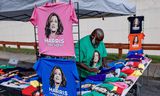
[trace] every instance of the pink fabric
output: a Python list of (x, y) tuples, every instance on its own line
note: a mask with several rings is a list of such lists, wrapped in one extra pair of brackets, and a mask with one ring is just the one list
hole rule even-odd
[(126, 80), (129, 80), (136, 81), (137, 77), (132, 76), (128, 76), (127, 75)]
[(118, 87), (123, 88), (123, 89), (128, 88), (128, 85), (126, 83), (122, 82), (113, 82), (110, 84), (112, 84)]
[(143, 61), (142, 59), (142, 64), (148, 63), (151, 59), (147, 57), (145, 57)]
[[(62, 3), (58, 2), (60, 3), (47, 3), (44, 5), (40, 7), (35, 7), (34, 12), (33, 10), (32, 16), (30, 20), (32, 24), (38, 28), (38, 32), (39, 50), (40, 54), (43, 54), (55, 56), (75, 56), (74, 47), (73, 37), (72, 32), (72, 24), (78, 22), (75, 11), (73, 5), (74, 4)], [(47, 38), (45, 32), (45, 28), (47, 24), (48, 18), (51, 13), (54, 13), (58, 15), (62, 24), (63, 28), (62, 35), (56, 35), (54, 38), (52, 35), (52, 38)]]

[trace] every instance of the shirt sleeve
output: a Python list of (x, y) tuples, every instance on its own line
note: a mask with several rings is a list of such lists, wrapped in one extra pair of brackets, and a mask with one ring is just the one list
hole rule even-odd
[[(81, 62), (83, 61), (84, 55), (82, 49), (82, 47), (80, 48), (79, 47), (79, 42), (77, 42), (75, 46), (76, 59), (77, 62)], [(80, 49), (80, 51), (79, 53), (79, 49)], [(79, 60), (80, 60), (81, 61), (79, 61)]]
[(75, 9), (72, 3), (71, 5), (71, 16), (70, 16), (73, 23), (78, 23), (78, 20), (76, 14)]
[(30, 17), (30, 22), (35, 26), (37, 26), (37, 8), (35, 7), (32, 14), (31, 19)]
[(130, 42), (131, 38), (131, 34), (128, 35), (128, 39)]
[(106, 57), (107, 55), (107, 51), (105, 46), (103, 42), (102, 41), (103, 52), (102, 57)]
[(39, 76), (40, 77), (42, 77), (42, 70), (43, 68), (40, 63), (41, 63), (41, 58), (34, 64), (33, 68), (37, 73)]
[(146, 34), (142, 33), (141, 32), (140, 39), (144, 39), (145, 35)]

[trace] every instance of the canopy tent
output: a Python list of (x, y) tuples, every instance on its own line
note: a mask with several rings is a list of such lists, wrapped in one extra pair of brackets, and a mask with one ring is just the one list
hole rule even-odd
[(0, 0), (0, 20), (6, 20), (21, 21), (28, 21), (31, 16), (33, 10), (35, 6), (36, 4), (36, 6), (40, 6), (47, 2), (51, 2), (51, 0), (6, 0), (8, 1), (4, 0)]
[[(79, 15), (79, 19), (90, 18), (108, 17), (115, 16), (121, 16), (126, 15), (135, 14), (136, 9), (135, 5), (127, 3), (125, 0), (71, 0), (72, 2), (78, 2), (79, 7), (78, 8), (76, 3), (75, 4), (76, 13), (77, 13), (79, 12), (78, 17)], [(53, 0), (7, 0), (9, 1), (4, 0), (0, 0), (0, 20), (5, 20), (22, 21), (28, 21), (31, 15), (35, 5), (38, 6), (40, 6), (46, 3), (47, 2), (53, 2)], [(58, 1), (69, 2), (69, 0), (68, 0), (60, 0)], [(79, 8), (79, 10), (76, 9)]]
[[(77, 2), (79, 3), (79, 17), (80, 19), (87, 18), (92, 18), (107, 17), (119, 16), (128, 15), (135, 14), (136, 10), (136, 6), (133, 4), (127, 3), (126, 0), (71, 0), (73, 2)], [(59, 0), (65, 2), (69, 2), (70, 0)], [(75, 8), (78, 8), (76, 5), (75, 4)]]

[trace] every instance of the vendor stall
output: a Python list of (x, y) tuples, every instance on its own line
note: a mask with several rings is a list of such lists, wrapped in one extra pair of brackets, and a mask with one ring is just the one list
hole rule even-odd
[[(101, 0), (101, 2), (99, 2), (96, 0), (91, 0), (93, 1), (87, 0), (59, 0), (61, 1), (69, 3), (74, 2), (74, 4), (76, 12), (78, 19), (92, 18), (96, 18), (111, 17), (116, 16), (131, 15), (135, 14), (135, 5), (132, 5), (120, 0)], [(70, 77), (72, 80), (76, 80), (74, 79), (77, 78), (76, 71), (73, 71), (73, 69), (76, 69), (74, 63), (75, 62), (70, 61), (62, 60), (63, 59), (58, 57), (58, 59), (59, 61), (55, 60), (52, 60), (48, 58), (48, 55), (51, 55), (51, 59), (53, 55), (62, 56), (75, 56), (72, 49), (69, 54), (68, 52), (67, 54), (65, 50), (63, 50), (64, 52), (60, 52), (60, 54), (58, 49), (54, 52), (48, 48), (42, 48), (45, 43), (43, 41), (40, 45), (41, 49), (39, 51), (42, 57), (46, 57), (41, 59), (37, 62), (37, 64), (41, 64), (46, 63), (45, 68), (49, 69), (48, 71), (44, 71), (42, 66), (38, 65), (35, 65), (34, 68), (37, 69), (38, 75), (42, 76), (43, 78), (42, 83), (43, 81), (45, 82), (47, 81), (45, 88), (49, 88), (45, 93), (49, 91), (48, 90), (52, 93), (50, 94), (56, 94), (54, 93), (58, 91), (55, 89), (53, 89), (47, 86), (48, 83), (49, 81), (52, 86), (52, 82), (51, 82), (47, 79), (45, 78), (50, 77), (50, 80), (51, 80), (52, 75), (48, 74), (46, 75), (47, 72), (50, 72), (56, 70), (62, 70), (61, 74), (65, 73), (66, 78), (68, 78), (68, 82)], [(23, 2), (16, 1), (18, 2), (8, 1), (9, 2), (0, 1), (0, 4), (3, 5), (1, 9), (0, 7), (0, 20), (4, 20), (23, 21), (28, 21), (30, 18), (34, 21), (31, 22), (35, 25), (39, 25), (39, 21), (36, 21), (38, 15), (33, 14), (37, 12), (40, 10), (33, 10), (34, 7), (37, 8), (43, 5), (44, 6), (49, 8), (50, 7), (55, 5), (47, 2), (52, 2), (52, 0), (41, 0), (35, 1), (29, 0), (31, 1), (21, 1)], [(63, 88), (65, 85), (66, 89), (62, 88), (60, 91), (61, 94), (65, 95), (76, 93), (74, 88), (72, 88), (73, 90), (69, 90), (68, 88), (71, 86), (67, 86), (67, 88), (65, 82), (63, 85)], [(53, 44), (49, 44), (54, 42), (52, 39), (51, 43), (49, 39), (46, 39), (45, 42), (48, 42), (48, 46), (63, 46), (63, 44), (62, 45), (58, 44), (58, 45)], [(64, 43), (66, 41), (62, 39), (64, 38), (59, 38), (62, 40), (58, 41), (54, 41), (55, 42)], [(76, 22), (75, 14), (71, 12), (73, 17), (71, 19)], [(63, 66), (63, 65), (66, 61), (68, 65), (74, 65), (74, 66)], [(69, 71), (65, 70), (69, 68), (71, 73), (66, 73)], [(46, 32), (46, 38), (50, 38), (49, 37)], [(50, 17), (48, 13), (47, 15), (48, 19)], [(74, 83), (73, 82), (69, 82), (70, 85)], [(58, 33), (56, 34), (60, 35), (63, 33)], [(57, 60), (57, 57), (54, 56), (53, 58), (55, 59), (56, 58)], [(59, 11), (55, 10), (54, 9), (55, 13)], [(39, 36), (45, 37), (40, 34)], [(33, 13), (32, 18), (31, 16), (32, 12)], [(74, 90), (74, 92), (73, 93), (70, 91), (72, 91)], [(47, 18), (43, 18), (46, 20), (47, 20)], [(6, 7), (6, 6), (10, 6), (11, 7)], [(66, 48), (68, 48), (70, 49), (70, 45), (69, 47)], [(47, 26), (45, 29), (47, 30)], [(71, 42), (72, 44), (74, 43), (72, 42)], [(61, 49), (64, 49), (67, 47), (64, 48)], [(64, 53), (66, 53), (66, 54), (64, 55)], [(58, 67), (55, 66), (59, 65), (58, 66)], [(44, 17), (46, 16), (45, 14)], [(43, 19), (38, 19), (41, 20)], [(53, 68), (50, 67), (52, 66)], [(67, 67), (65, 68), (62, 67)], [(70, 74), (73, 73), (75, 74)]]

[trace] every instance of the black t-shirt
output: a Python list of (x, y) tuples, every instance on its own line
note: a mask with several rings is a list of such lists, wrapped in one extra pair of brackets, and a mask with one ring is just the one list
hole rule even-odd
[(133, 17), (128, 17), (128, 19), (130, 23), (130, 34), (139, 33), (143, 32), (142, 31), (142, 21), (144, 21), (144, 16), (135, 16)]

